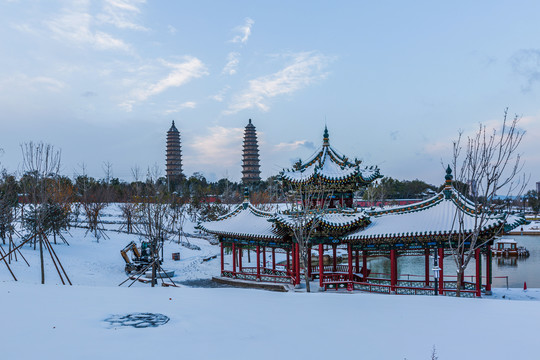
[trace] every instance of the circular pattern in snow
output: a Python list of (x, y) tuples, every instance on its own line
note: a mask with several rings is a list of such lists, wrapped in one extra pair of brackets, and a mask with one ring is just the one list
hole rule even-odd
[(156, 313), (131, 313), (133, 314), (121, 315), (112, 315), (103, 321), (109, 322), (111, 326), (129, 326), (137, 328), (157, 327), (165, 324), (169, 321), (169, 317), (162, 314)]

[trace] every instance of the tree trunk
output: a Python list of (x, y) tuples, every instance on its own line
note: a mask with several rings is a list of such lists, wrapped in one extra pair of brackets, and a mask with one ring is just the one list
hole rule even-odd
[(456, 289), (456, 297), (460, 297), (461, 295), (462, 281), (464, 269), (463, 268), (463, 257), (459, 256), (458, 259), (457, 270)]
[(39, 244), (40, 258), (41, 266), (40, 264), (41, 272), (41, 284), (44, 284), (45, 282), (44, 264), (43, 249), (43, 241), (41, 233), (39, 236)]

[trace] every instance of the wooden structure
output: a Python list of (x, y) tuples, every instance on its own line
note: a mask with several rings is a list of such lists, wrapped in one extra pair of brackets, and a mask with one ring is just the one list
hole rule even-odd
[(244, 136), (243, 149), (242, 172), (242, 183), (247, 184), (257, 182), (261, 180), (260, 175), (260, 171), (259, 154), (256, 130), (255, 126), (252, 124), (252, 120), (249, 118), (249, 122), (245, 129)]
[[(308, 254), (308, 271), (304, 273), (300, 264), (299, 247), (293, 236), (294, 214), (289, 212), (269, 213), (260, 211), (250, 204), (247, 192), (243, 203), (230, 213), (214, 221), (199, 224), (199, 228), (218, 237), (221, 245), (221, 273), (223, 277), (255, 281), (284, 282), (296, 285), (304, 278), (317, 279), (321, 289), (343, 289), (395, 294), (456, 295), (456, 275), (444, 274), (444, 260), (450, 253), (449, 244), (456, 235), (455, 218), (458, 214), (463, 216), (464, 231), (469, 232), (473, 230), (475, 221), (475, 210), (469, 200), (453, 188), (451, 170), (447, 169), (444, 189), (427, 200), (383, 210), (362, 210), (350, 207), (353, 192), (380, 177), (377, 167), (363, 167), (358, 160), (350, 162), (346, 157), (338, 153), (330, 146), (328, 132), (325, 128), (322, 148), (314, 157), (304, 163), (300, 162), (291, 170), (284, 170), (281, 174), (284, 184), (322, 180), (333, 195), (332, 206), (312, 215), (318, 217), (318, 225), (310, 241), (310, 250)], [(480, 231), (481, 242), (486, 246), (475, 251), (476, 273), (474, 282), (462, 282), (461, 296), (481, 296), (482, 291), (491, 292), (491, 245), (494, 237), (506, 223), (507, 215), (500, 213), (488, 213), (485, 225)], [(424, 258), (424, 267), (422, 273), (406, 277), (399, 273), (399, 261), (406, 256), (416, 256)], [(390, 274), (374, 274), (368, 267), (368, 258), (385, 257), (390, 259)], [(482, 283), (482, 253), (487, 257), (485, 272), (486, 282)], [(255, 260), (246, 265), (246, 249), (249, 255), (254, 252)], [(432, 259), (437, 259), (437, 272), (432, 274), (433, 264)], [(225, 257), (230, 255), (231, 261), (225, 265)], [(520, 223), (514, 219), (511, 224)]]

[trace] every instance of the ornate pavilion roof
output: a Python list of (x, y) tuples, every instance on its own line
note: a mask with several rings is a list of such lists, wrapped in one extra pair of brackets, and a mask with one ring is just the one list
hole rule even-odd
[(270, 220), (274, 217), (274, 214), (256, 209), (246, 198), (243, 203), (239, 205), (229, 213), (219, 218), (215, 221), (205, 222), (199, 223), (197, 227), (206, 232), (217, 236), (232, 237), (238, 237), (246, 239), (273, 240), (282, 240), (283, 236)]
[(300, 161), (296, 164), (292, 170), (287, 169), (281, 172), (282, 179), (291, 183), (309, 183), (315, 178), (319, 178), (327, 183), (354, 182), (360, 185), (366, 185), (381, 177), (379, 170), (376, 166), (361, 166), (361, 161), (358, 160), (350, 161), (346, 156), (342, 155), (329, 145), (329, 136), (326, 126), (323, 139), (323, 144), (319, 151), (308, 160), (304, 162)]
[[(448, 235), (463, 232), (469, 233), (473, 231), (478, 217), (472, 203), (454, 188), (451, 183), (452, 177), (450, 168), (447, 172), (445, 188), (433, 197), (418, 203), (376, 211), (368, 211), (372, 223), (362, 230), (351, 233), (342, 239), (346, 242), (394, 242), (398, 240), (413, 241), (431, 241), (435, 238), (440, 237), (447, 239)], [(480, 231), (487, 233), (498, 229), (506, 223), (507, 215), (503, 213), (488, 212), (482, 214), (485, 218)], [(460, 219), (464, 222), (460, 230)]]
[[(338, 236), (356, 229), (360, 226), (365, 226), (369, 221), (369, 217), (363, 210), (353, 209), (328, 209), (323, 213), (318, 215), (319, 217), (319, 223), (318, 227), (329, 232), (333, 233)], [(287, 212), (283, 213), (279, 213), (275, 215), (275, 222), (282, 227), (292, 229), (296, 223), (294, 212)], [(317, 214), (313, 213), (308, 216), (309, 222), (305, 225), (310, 225)]]

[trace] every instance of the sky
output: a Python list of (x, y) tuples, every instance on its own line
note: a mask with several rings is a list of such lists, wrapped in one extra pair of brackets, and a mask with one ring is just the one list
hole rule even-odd
[(146, 1), (142, 0), (60, 1), (0, 0), (0, 161), (9, 172), (20, 172), (22, 159), (20, 145), (29, 141), (50, 143), (62, 151), (62, 172), (69, 176), (86, 173), (97, 178), (105, 177), (105, 163), (112, 164), (112, 176), (132, 182), (132, 169), (157, 166), (164, 172), (166, 132), (174, 119), (181, 134), (184, 173), (189, 176), (198, 171), (211, 180), (226, 177), (234, 181), (240, 180), (243, 129), (251, 118), (258, 131), (263, 179), (276, 174), (299, 158), (305, 159), (321, 145), (324, 126), (328, 126), (331, 145), (350, 158), (360, 158), (366, 165), (378, 165), (382, 174), (403, 180), (421, 179), (439, 186), (444, 180), (444, 165), (452, 159), (451, 143), (460, 133), (473, 134), (481, 122), (497, 128), (503, 119), (504, 109), (521, 117), (520, 127), (527, 132), (519, 149), (525, 161), (524, 172), (531, 175), (531, 189), (540, 178), (540, 157), (537, 140), (540, 136), (540, 3), (536, 1), (457, 1), (444, 3), (429, 1), (293, 1)]

